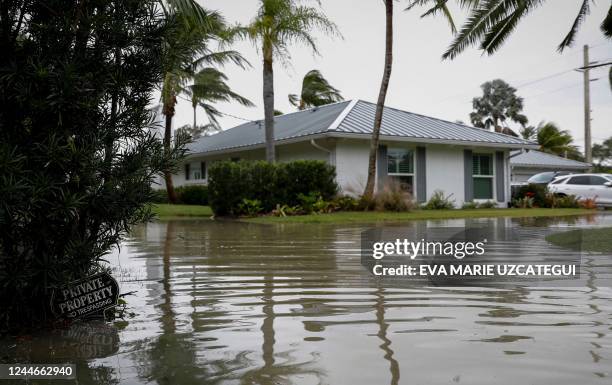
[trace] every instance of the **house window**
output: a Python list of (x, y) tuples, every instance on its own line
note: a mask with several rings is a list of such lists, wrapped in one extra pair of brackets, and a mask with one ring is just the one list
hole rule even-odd
[(475, 199), (493, 199), (493, 159), (491, 154), (473, 154), (473, 174), (474, 196)]
[(185, 172), (186, 180), (198, 180), (205, 179), (206, 173), (206, 165), (204, 161), (199, 163), (185, 163)]
[(403, 190), (412, 193), (414, 185), (414, 151), (409, 149), (395, 148), (389, 148), (387, 154), (387, 172), (390, 179), (397, 181), (402, 189)]

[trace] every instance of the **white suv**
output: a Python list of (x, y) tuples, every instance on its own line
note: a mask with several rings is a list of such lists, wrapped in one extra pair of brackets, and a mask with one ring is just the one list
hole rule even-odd
[(548, 189), (553, 193), (560, 196), (567, 195), (574, 195), (582, 199), (590, 198), (595, 199), (596, 204), (602, 206), (612, 206), (612, 175), (608, 174), (574, 174), (572, 175), (559, 177), (548, 185)]

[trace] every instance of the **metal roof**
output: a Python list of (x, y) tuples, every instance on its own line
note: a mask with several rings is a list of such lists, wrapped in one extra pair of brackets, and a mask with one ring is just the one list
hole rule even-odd
[(512, 166), (533, 167), (539, 167), (552, 168), (560, 170), (581, 170), (588, 169), (591, 165), (587, 163), (565, 158), (539, 151), (531, 150), (530, 151), (521, 153), (510, 158), (510, 163)]
[[(520, 138), (412, 113), (394, 108), (385, 107), (381, 128), (381, 139), (386, 140), (402, 139), (430, 143), (440, 143), (478, 145), (488, 145), (495, 147), (533, 148), (537, 144)], [(371, 135), (376, 105), (362, 100), (354, 100), (336, 103), (278, 116), (275, 117), (275, 141), (280, 142), (308, 136), (359, 137), (366, 139)], [(265, 143), (264, 128), (264, 121), (249, 122), (213, 135), (200, 138), (188, 147), (190, 153), (205, 153), (260, 146)]]

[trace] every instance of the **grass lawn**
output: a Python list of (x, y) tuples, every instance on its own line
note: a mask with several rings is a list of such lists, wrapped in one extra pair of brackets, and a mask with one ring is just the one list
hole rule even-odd
[(153, 211), (159, 218), (164, 219), (175, 217), (209, 217), (213, 215), (212, 211), (209, 206), (187, 205), (156, 204), (153, 204)]
[(562, 216), (589, 214), (595, 213), (597, 211), (585, 209), (553, 209), (543, 208), (523, 209), (513, 208), (511, 209), (469, 209), (439, 210), (419, 210), (398, 213), (392, 212), (338, 212), (329, 214), (307, 215), (298, 216), (278, 217), (268, 216), (244, 219), (246, 221), (260, 223), (327, 223), (332, 224), (355, 223), (393, 222), (428, 219), (480, 218), (489, 217), (529, 217)]
[(596, 252), (612, 252), (612, 227), (608, 227), (604, 228), (582, 229), (569, 231), (550, 235), (545, 238), (550, 243), (557, 246), (574, 250), (578, 250)]

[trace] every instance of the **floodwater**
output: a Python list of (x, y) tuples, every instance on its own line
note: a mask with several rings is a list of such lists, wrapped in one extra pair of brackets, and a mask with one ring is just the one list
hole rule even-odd
[[(77, 380), (55, 383), (105, 384), (437, 384), (610, 384), (612, 375), (612, 289), (604, 284), (612, 277), (612, 254), (587, 253), (582, 257), (587, 266), (585, 279), (578, 285), (562, 287), (438, 287), (415, 284), (396, 285), (373, 277), (360, 262), (360, 233), (372, 226), (296, 225), (268, 225), (202, 220), (182, 220), (152, 223), (137, 228), (119, 250), (108, 256), (123, 293), (129, 293), (124, 318), (109, 322), (80, 322), (67, 329), (0, 340), (0, 362), (76, 363)], [(611, 215), (600, 214), (587, 217), (455, 220), (402, 224), (409, 226), (463, 226), (473, 224), (529, 229), (530, 239), (492, 250), (497, 253), (535, 254), (544, 252), (567, 252), (546, 243), (544, 234), (587, 226), (612, 226)], [(30, 383), (54, 384), (51, 380)]]

